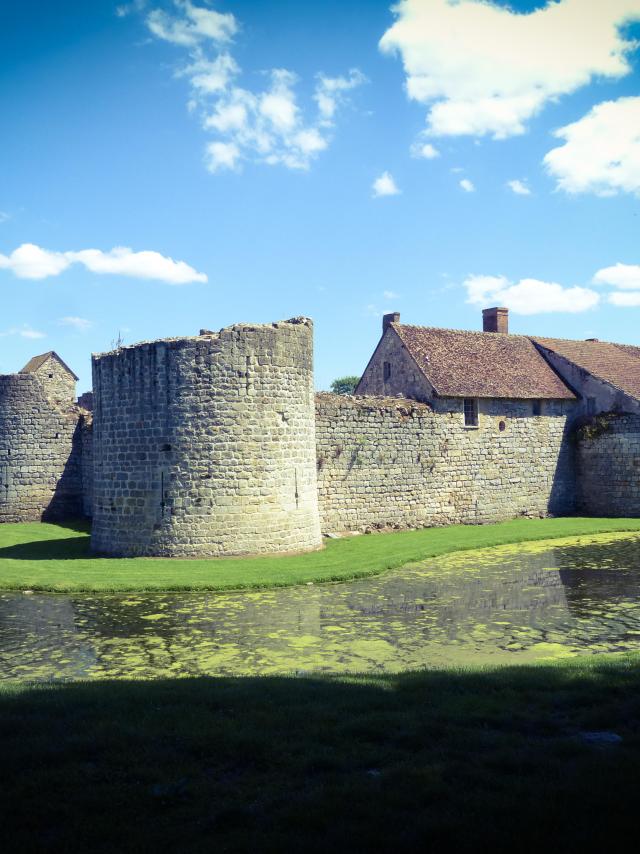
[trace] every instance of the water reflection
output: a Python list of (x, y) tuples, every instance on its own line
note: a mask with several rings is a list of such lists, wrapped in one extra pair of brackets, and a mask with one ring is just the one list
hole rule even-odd
[(0, 594), (0, 674), (5, 677), (40, 679), (119, 678), (219, 674), (266, 674), (295, 671), (384, 671), (468, 663), (513, 663), (557, 656), (640, 649), (640, 536), (612, 534), (462, 553), (413, 565), (380, 577), (348, 583), (240, 593), (101, 595)]

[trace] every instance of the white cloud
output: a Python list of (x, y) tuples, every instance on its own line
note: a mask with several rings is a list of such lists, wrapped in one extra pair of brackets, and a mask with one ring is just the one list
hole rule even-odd
[(215, 43), (225, 43), (231, 40), (238, 30), (238, 24), (234, 15), (230, 13), (221, 13), (192, 4), (189, 0), (174, 0), (174, 5), (178, 13), (177, 17), (170, 14), (160, 9), (155, 9), (149, 13), (146, 19), (147, 26), (153, 34), (159, 38), (180, 46), (193, 47), (207, 40), (211, 40)]
[(59, 275), (63, 271), (68, 268), (71, 262), (63, 253), (47, 251), (32, 243), (24, 243), (7, 256), (0, 253), (0, 269), (10, 269), (18, 278), (41, 279)]
[(0, 333), (0, 337), (17, 336), (33, 340), (45, 338), (47, 334), (33, 329), (26, 324), (21, 327), (15, 327)]
[(396, 195), (401, 192), (397, 186), (393, 177), (387, 170), (377, 178), (375, 180), (372, 185), (372, 193), (375, 198)]
[(608, 302), (619, 307), (635, 307), (640, 306), (640, 292), (613, 292), (608, 297)]
[(9, 213), (2, 211), (0, 211), (0, 224), (1, 224), (7, 221), (11, 218)]
[(115, 274), (144, 279), (153, 279), (177, 285), (192, 282), (207, 282), (207, 275), (200, 273), (183, 261), (176, 261), (157, 252), (148, 250), (136, 252), (126, 247), (116, 247), (108, 252), (92, 249), (64, 253), (71, 262), (78, 262), (84, 265), (89, 271), (100, 274)]
[(514, 179), (507, 182), (507, 186), (511, 189), (514, 194), (519, 195), (531, 195), (531, 191), (525, 182), (518, 179)]
[(440, 153), (438, 149), (430, 143), (425, 141), (422, 135), (412, 145), (410, 150), (413, 157), (417, 158), (434, 159), (440, 156)]
[(393, 9), (397, 19), (380, 40), (380, 49), (387, 54), (400, 54), (406, 75), (408, 97), (429, 106), (426, 131), (435, 135), (491, 135), (497, 139), (524, 133), (527, 122), (549, 102), (588, 84), (594, 77), (619, 79), (631, 71), (627, 56), (635, 47), (635, 43), (622, 37), (618, 26), (640, 18), (639, 0), (611, 0), (589, 3), (587, 12), (584, 0), (563, 0), (552, 2), (526, 15), (486, 0), (401, 0)]
[(594, 284), (606, 284), (614, 286), (622, 290), (640, 290), (640, 265), (629, 265), (618, 262), (614, 265), (597, 271), (592, 280)]
[(241, 27), (232, 13), (223, 14), (196, 5), (188, 0), (174, 0), (174, 9), (171, 14), (161, 9), (153, 9), (146, 17), (146, 25), (153, 35), (187, 50), (189, 59), (177, 72), (177, 76), (188, 78), (191, 91), (188, 107), (199, 114), (203, 129), (216, 135), (205, 147), (205, 166), (209, 171), (236, 170), (249, 160), (272, 165), (280, 164), (292, 169), (307, 169), (315, 158), (329, 146), (338, 108), (346, 103), (350, 91), (365, 82), (366, 78), (358, 69), (351, 69), (346, 76), (333, 77), (318, 73), (312, 98), (315, 103), (315, 115), (308, 118), (296, 95), (297, 76), (287, 69), (275, 68), (263, 74), (268, 83), (261, 90), (244, 88), (240, 83), (242, 70), (229, 51), (229, 45)]
[(391, 290), (385, 290), (384, 292), (383, 290), (383, 295), (384, 299), (388, 300), (395, 299), (399, 298), (399, 294)]
[(640, 97), (627, 97), (612, 101), (603, 102), (595, 106), (580, 120), (555, 131), (555, 136), (564, 140), (564, 144), (548, 152), (544, 159), (545, 168), (557, 181), (558, 187), (572, 194), (590, 192), (603, 196), (613, 195), (621, 191), (640, 194)]
[(240, 150), (234, 143), (212, 142), (206, 146), (205, 162), (209, 171), (214, 172), (221, 168), (228, 169), (234, 169), (240, 158)]
[(186, 66), (177, 72), (177, 77), (187, 77), (192, 87), (198, 95), (208, 95), (226, 90), (234, 76), (238, 74), (240, 70), (232, 56), (228, 52), (220, 53), (214, 60), (205, 59), (200, 53)]
[(42, 279), (58, 275), (74, 263), (79, 263), (92, 272), (100, 274), (115, 274), (144, 279), (154, 279), (173, 284), (184, 284), (190, 282), (207, 282), (207, 275), (200, 273), (183, 261), (176, 261), (157, 252), (148, 250), (136, 252), (126, 247), (116, 247), (108, 252), (92, 249), (78, 251), (54, 252), (43, 249), (33, 244), (22, 244), (8, 256), (0, 254), (0, 269), (10, 269), (18, 278), (33, 279)]
[(467, 303), (485, 307), (492, 305), (504, 305), (517, 314), (528, 315), (542, 313), (563, 312), (576, 313), (588, 310), (598, 305), (600, 299), (599, 294), (592, 290), (578, 286), (566, 288), (557, 283), (540, 281), (535, 279), (523, 279), (515, 284), (503, 276), (470, 275), (463, 284), (467, 291)]
[(131, 2), (117, 6), (115, 12), (116, 16), (120, 18), (126, 17), (134, 13), (139, 13), (143, 11), (147, 5), (147, 0), (132, 0)]
[(470, 193), (475, 191), (475, 185), (470, 180), (465, 178), (465, 179), (460, 180), (459, 185), (464, 191)]
[(337, 107), (345, 101), (344, 93), (366, 83), (367, 79), (359, 69), (350, 69), (348, 76), (330, 77), (320, 73), (316, 75), (317, 83), (314, 96), (320, 114), (321, 122), (326, 123), (330, 126), (333, 120)]
[(68, 316), (62, 318), (58, 321), (59, 325), (72, 327), (73, 328), (80, 332), (86, 332), (93, 326), (93, 322), (85, 318), (74, 316)]

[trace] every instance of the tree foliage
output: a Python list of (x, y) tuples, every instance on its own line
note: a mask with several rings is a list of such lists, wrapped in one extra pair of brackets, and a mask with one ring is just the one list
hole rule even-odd
[(335, 379), (331, 384), (330, 389), (334, 394), (349, 395), (354, 394), (355, 389), (361, 377), (353, 375), (355, 376), (347, 376)]

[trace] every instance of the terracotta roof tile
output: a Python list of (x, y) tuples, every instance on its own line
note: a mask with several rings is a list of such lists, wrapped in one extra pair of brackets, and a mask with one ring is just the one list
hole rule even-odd
[(534, 337), (533, 341), (564, 358), (596, 377), (607, 382), (635, 398), (640, 399), (640, 347), (597, 341), (584, 341)]
[(439, 396), (526, 399), (576, 399), (574, 395), (541, 355), (530, 339), (524, 336), (496, 333), (474, 332), (412, 326), (394, 323), (392, 327), (397, 333), (411, 355)]

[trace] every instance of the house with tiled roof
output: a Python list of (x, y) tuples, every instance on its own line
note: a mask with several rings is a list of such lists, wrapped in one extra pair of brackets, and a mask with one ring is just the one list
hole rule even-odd
[(531, 338), (548, 363), (569, 386), (576, 390), (581, 400), (584, 413), (588, 415), (611, 412), (640, 413), (640, 347), (599, 341), (593, 338), (582, 341), (536, 337)]
[(612, 412), (640, 413), (640, 347), (601, 342), (596, 339), (577, 341), (508, 334), (508, 309), (496, 307), (483, 310), (483, 332), (473, 332), (401, 324), (399, 313), (384, 315), (382, 335), (356, 390), (357, 394), (407, 397), (429, 403), (439, 411), (459, 411), (465, 413), (465, 427), (477, 426), (478, 416), (488, 408), (495, 410), (497, 401), (520, 401), (523, 414), (539, 415), (550, 410), (589, 415)]
[(32, 357), (26, 365), (21, 369), (20, 374), (31, 374), (39, 380), (44, 389), (46, 396), (51, 400), (57, 403), (70, 404), (75, 402), (77, 376), (54, 350)]
[(401, 324), (399, 313), (384, 315), (382, 336), (363, 374), (356, 391), (358, 395), (402, 396), (429, 403), (436, 411), (460, 412), (464, 419), (464, 427), (479, 428), (483, 413), (503, 411), (513, 413), (517, 410), (519, 417), (540, 415), (545, 412), (559, 414), (573, 413), (579, 396), (551, 365), (533, 341), (525, 336), (508, 334), (508, 310), (494, 307), (483, 313), (484, 328), (482, 332), (455, 330)]

